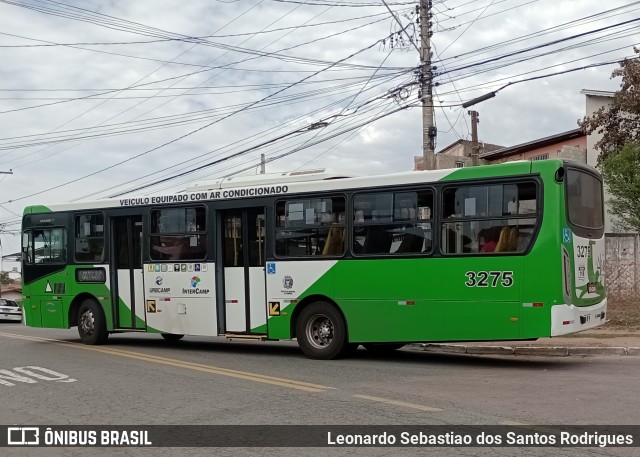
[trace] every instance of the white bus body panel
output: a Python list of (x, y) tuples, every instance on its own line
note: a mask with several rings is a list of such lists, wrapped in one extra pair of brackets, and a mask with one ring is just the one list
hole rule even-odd
[(147, 326), (165, 333), (169, 333), (191, 335), (218, 336), (215, 290), (215, 271), (214, 264), (200, 263), (174, 263), (153, 264), (145, 265), (145, 285)]

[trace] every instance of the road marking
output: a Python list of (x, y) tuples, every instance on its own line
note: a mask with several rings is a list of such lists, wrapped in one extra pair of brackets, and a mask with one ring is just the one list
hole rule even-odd
[(283, 378), (276, 377), (230, 369), (214, 366), (146, 354), (137, 352), (108, 348), (100, 346), (93, 346), (53, 339), (0, 332), (0, 336), (11, 338), (28, 340), (33, 341), (43, 341), (50, 342), (57, 345), (93, 351), (111, 355), (123, 357), (198, 371), (257, 382), (310, 392), (316, 393), (325, 391), (333, 388), (326, 386), (314, 384)]
[(353, 397), (378, 402), (390, 404), (398, 406), (402, 406), (408, 408), (431, 412), (435, 412), (442, 411), (442, 409), (421, 405), (414, 404), (400, 401), (382, 398), (363, 395), (353, 395)]

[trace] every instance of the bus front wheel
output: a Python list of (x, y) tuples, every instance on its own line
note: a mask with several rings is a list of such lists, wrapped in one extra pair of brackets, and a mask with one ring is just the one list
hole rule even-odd
[(77, 321), (79, 335), (82, 343), (92, 345), (98, 345), (103, 344), (107, 341), (108, 335), (104, 314), (99, 304), (93, 300), (87, 299), (82, 302), (79, 308)]
[(305, 355), (310, 358), (327, 360), (336, 358), (342, 355), (347, 347), (347, 336), (346, 325), (342, 316), (336, 308), (328, 303), (324, 302), (317, 302), (311, 304), (302, 310), (296, 324), (296, 333), (299, 346)]

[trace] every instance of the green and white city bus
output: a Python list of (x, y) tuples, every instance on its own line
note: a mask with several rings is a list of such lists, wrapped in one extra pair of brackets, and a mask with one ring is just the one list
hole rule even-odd
[(27, 326), (65, 329), (76, 325), (83, 343), (104, 344), (110, 332), (155, 332), (172, 341), (190, 335), (267, 340), (295, 339), (308, 357), (324, 359), (338, 358), (361, 345), (370, 350), (391, 350), (410, 342), (526, 340), (562, 335), (595, 327), (605, 322), (604, 221), (602, 180), (592, 167), (558, 160), (512, 162), (498, 165), (361, 177), (346, 177), (321, 171), (297, 172), (223, 179), (194, 186), (175, 194), (26, 207), (23, 218), (23, 293)]

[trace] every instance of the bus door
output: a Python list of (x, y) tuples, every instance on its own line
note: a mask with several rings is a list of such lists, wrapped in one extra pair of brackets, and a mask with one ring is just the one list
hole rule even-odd
[(266, 333), (266, 319), (265, 244), (265, 209), (261, 207), (229, 210), (222, 212), (221, 239), (224, 286), (225, 333)]
[(141, 243), (142, 231), (142, 215), (115, 217), (111, 219), (112, 252), (111, 259), (111, 293), (114, 329), (146, 329), (146, 317), (144, 303), (144, 292)]

